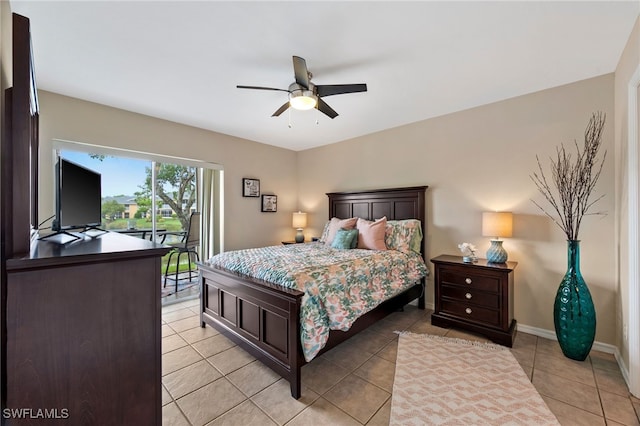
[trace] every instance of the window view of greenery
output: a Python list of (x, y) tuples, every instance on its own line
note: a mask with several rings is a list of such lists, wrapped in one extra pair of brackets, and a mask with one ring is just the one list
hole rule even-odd
[[(101, 174), (102, 190), (102, 228), (107, 230), (125, 232), (130, 235), (150, 240), (153, 219), (152, 208), (152, 162), (127, 158), (85, 153), (65, 150), (59, 154), (64, 158)], [(176, 244), (181, 242), (189, 225), (190, 214), (196, 210), (196, 168), (166, 163), (156, 163), (156, 209), (155, 216), (157, 233), (156, 241), (168, 244)], [(183, 255), (179, 270), (188, 270), (188, 259)], [(164, 272), (168, 255), (163, 258), (162, 272)], [(169, 272), (175, 272), (175, 265), (170, 265)], [(173, 256), (173, 264), (178, 256)]]

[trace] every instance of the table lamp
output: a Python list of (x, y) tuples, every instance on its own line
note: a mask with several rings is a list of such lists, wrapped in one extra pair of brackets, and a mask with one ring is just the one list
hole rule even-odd
[(306, 227), (307, 223), (307, 214), (299, 211), (293, 213), (292, 226), (298, 230), (295, 237), (295, 243), (300, 243), (304, 242), (304, 236), (302, 232), (304, 227)]
[(482, 219), (482, 235), (485, 236), (494, 237), (491, 241), (491, 245), (487, 251), (486, 254), (487, 261), (491, 263), (506, 263), (508, 256), (506, 251), (502, 245), (503, 241), (499, 237), (512, 237), (512, 212), (483, 212)]

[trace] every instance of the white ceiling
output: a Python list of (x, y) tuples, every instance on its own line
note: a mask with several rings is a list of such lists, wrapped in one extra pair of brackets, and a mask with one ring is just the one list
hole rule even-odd
[[(299, 150), (331, 143), (588, 78), (614, 71), (640, 9), (640, 1), (535, 2), (459, 2), (299, 1), (295, 2), (147, 1), (48, 1), (10, 1), (12, 11), (31, 18), (37, 82), (41, 89), (268, 144)], [(293, 81), (292, 54), (305, 58), (315, 84), (367, 83), (369, 92), (326, 97), (325, 101), (341, 115), (332, 120), (317, 111), (294, 111), (273, 119), (270, 115), (287, 100), (284, 92), (236, 89), (237, 84), (286, 88)]]

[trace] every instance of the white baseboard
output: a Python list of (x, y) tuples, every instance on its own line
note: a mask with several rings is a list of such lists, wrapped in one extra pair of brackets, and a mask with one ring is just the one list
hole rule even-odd
[(629, 372), (627, 367), (624, 363), (624, 361), (618, 348), (616, 348), (615, 351), (614, 355), (616, 359), (626, 384), (629, 389), (630, 387), (630, 379)]
[[(629, 374), (628, 369), (625, 365), (618, 347), (613, 345), (595, 341), (592, 348), (594, 350), (606, 353), (613, 354), (620, 369), (627, 386), (629, 386)], [(517, 330), (529, 334), (548, 339), (557, 341), (557, 337), (555, 331), (530, 326), (519, 323), (517, 325)]]

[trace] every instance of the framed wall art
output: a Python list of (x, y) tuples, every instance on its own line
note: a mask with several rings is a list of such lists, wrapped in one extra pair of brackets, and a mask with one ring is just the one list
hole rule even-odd
[(260, 197), (260, 179), (243, 178), (243, 197)]
[(262, 195), (262, 206), (261, 211), (264, 212), (277, 212), (277, 196), (275, 195)]

